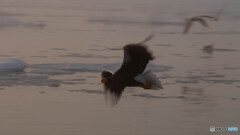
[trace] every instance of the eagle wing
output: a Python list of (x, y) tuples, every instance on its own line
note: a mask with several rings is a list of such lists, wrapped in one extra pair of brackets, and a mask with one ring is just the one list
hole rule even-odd
[(105, 92), (105, 98), (108, 104), (109, 103), (111, 106), (115, 106), (118, 102), (121, 97), (122, 94), (126, 86), (125, 85), (120, 83), (119, 81), (114, 78), (113, 79), (115, 80), (108, 80), (111, 82), (107, 82), (104, 84)]
[(127, 73), (126, 75), (133, 78), (139, 74), (142, 74), (144, 71), (149, 61), (154, 59), (151, 53), (151, 52), (148, 51), (146, 46), (142, 44), (131, 44), (124, 46), (123, 51), (124, 49), (124, 56), (122, 65), (120, 69), (124, 69), (123, 71)]

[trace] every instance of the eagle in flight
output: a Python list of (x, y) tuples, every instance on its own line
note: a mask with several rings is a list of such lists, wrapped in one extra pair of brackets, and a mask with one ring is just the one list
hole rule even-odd
[(146, 39), (139, 43), (134, 43), (126, 45), (123, 47), (124, 55), (123, 62), (120, 68), (114, 74), (108, 71), (102, 71), (101, 76), (101, 81), (104, 85), (105, 93), (107, 101), (108, 103), (110, 99), (110, 102), (112, 106), (113, 106), (117, 104), (123, 92), (126, 87), (141, 87), (145, 89), (149, 89), (156, 90), (163, 89), (161, 83), (158, 79), (156, 75), (154, 74), (149, 70), (145, 72), (144, 71), (149, 61), (153, 60), (154, 58), (151, 53), (144, 44), (146, 42), (151, 39), (152, 39), (153, 35), (148, 36)]

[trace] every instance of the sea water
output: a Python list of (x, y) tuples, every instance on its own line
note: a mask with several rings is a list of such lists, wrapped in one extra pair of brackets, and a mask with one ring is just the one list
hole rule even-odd
[[(81, 134), (90, 135), (157, 135), (161, 134), (168, 135), (176, 134), (189, 135), (211, 134), (209, 127), (239, 127), (240, 113), (239, 105), (240, 83), (240, 67), (238, 58), (240, 58), (240, 23), (239, 1), (211, 0), (194, 1), (190, 0), (143, 0), (139, 1), (135, 0), (103, 0), (99, 1), (95, 0), (43, 0), (39, 1), (27, 0), (2, 0), (0, 14), (0, 102), (0, 134), (9, 135), (77, 135)], [(123, 55), (121, 48), (128, 43), (138, 43), (150, 34), (155, 34), (154, 38), (146, 43), (156, 58), (146, 66), (159, 77), (165, 89), (158, 91), (151, 91), (140, 88), (126, 88), (120, 101), (114, 108), (106, 105), (100, 74), (102, 70), (108, 70), (114, 72), (121, 66)], [(220, 21), (214, 21), (206, 20), (210, 27), (206, 28), (195, 21), (188, 34), (182, 34), (186, 18), (198, 15), (208, 15), (215, 16), (226, 5), (220, 16)], [(213, 50), (209, 52), (204, 51), (202, 47), (213, 44)], [(216, 131), (217, 134), (237, 134), (240, 132)]]

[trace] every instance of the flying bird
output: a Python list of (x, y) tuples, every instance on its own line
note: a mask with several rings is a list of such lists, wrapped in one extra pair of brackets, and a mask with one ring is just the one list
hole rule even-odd
[(218, 21), (220, 18), (220, 16), (228, 5), (233, 1), (231, 0), (229, 2), (222, 6), (216, 14), (215, 16), (203, 15), (196, 16), (194, 17), (206, 18), (212, 21)]
[(102, 71), (101, 76), (101, 82), (102, 84), (103, 82), (105, 91), (106, 98), (108, 101), (109, 99), (112, 106), (116, 105), (121, 97), (122, 93), (123, 93), (125, 88), (128, 87), (141, 87), (145, 89), (149, 89), (156, 90), (163, 89), (161, 83), (158, 79), (155, 74), (154, 74), (149, 70), (145, 72), (144, 71), (149, 61), (153, 60), (154, 58), (151, 53), (143, 43), (147, 42), (149, 40), (154, 36), (150, 34), (150, 36), (141, 42), (139, 43), (134, 43), (126, 45), (123, 47), (124, 55), (123, 62), (120, 68), (114, 74), (108, 71)]
[(200, 17), (193, 17), (186, 19), (186, 20), (183, 32), (184, 34), (188, 33), (189, 30), (192, 25), (193, 22), (197, 21), (201, 23), (204, 27), (208, 27), (208, 25), (205, 19), (204, 19)]
[(199, 21), (204, 27), (208, 27), (207, 23), (205, 19), (207, 19), (211, 21), (218, 21), (220, 18), (220, 16), (225, 9), (233, 0), (230, 0), (229, 2), (222, 6), (216, 14), (215, 16), (203, 15), (201, 15), (193, 17), (186, 19), (185, 25), (183, 33), (185, 34), (188, 33), (189, 30), (192, 24), (192, 22), (197, 21)]

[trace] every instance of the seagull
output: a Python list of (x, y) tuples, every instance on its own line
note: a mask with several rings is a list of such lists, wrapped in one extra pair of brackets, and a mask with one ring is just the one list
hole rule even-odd
[(189, 30), (192, 25), (193, 22), (197, 21), (201, 23), (204, 27), (208, 27), (208, 25), (205, 19), (204, 19), (200, 17), (192, 17), (187, 19), (186, 20), (185, 25), (183, 33), (185, 34), (188, 33)]
[(105, 91), (105, 96), (108, 103), (110, 99), (111, 106), (115, 106), (116, 105), (121, 97), (123, 92), (126, 87), (141, 87), (147, 90), (156, 90), (163, 89), (161, 83), (155, 74), (149, 70), (144, 72), (145, 69), (149, 61), (153, 60), (154, 58), (151, 53), (147, 48), (147, 46), (143, 44), (149, 40), (153, 37), (151, 34), (150, 36), (141, 42), (139, 43), (133, 43), (125, 45), (123, 48), (124, 53), (123, 62), (120, 68), (114, 73), (112, 73), (108, 71), (102, 71), (101, 76), (101, 83), (103, 83)]
[(218, 21), (220, 17), (220, 16), (225, 9), (232, 1), (232, 0), (230, 1), (221, 7), (218, 12), (217, 12), (215, 16), (203, 15), (201, 15), (193, 17), (186, 19), (185, 27), (183, 32), (184, 34), (188, 33), (189, 30), (191, 26), (193, 21), (199, 21), (204, 27), (208, 27), (207, 22), (206, 24), (206, 20), (204, 20), (205, 18), (210, 20), (211, 21)]

